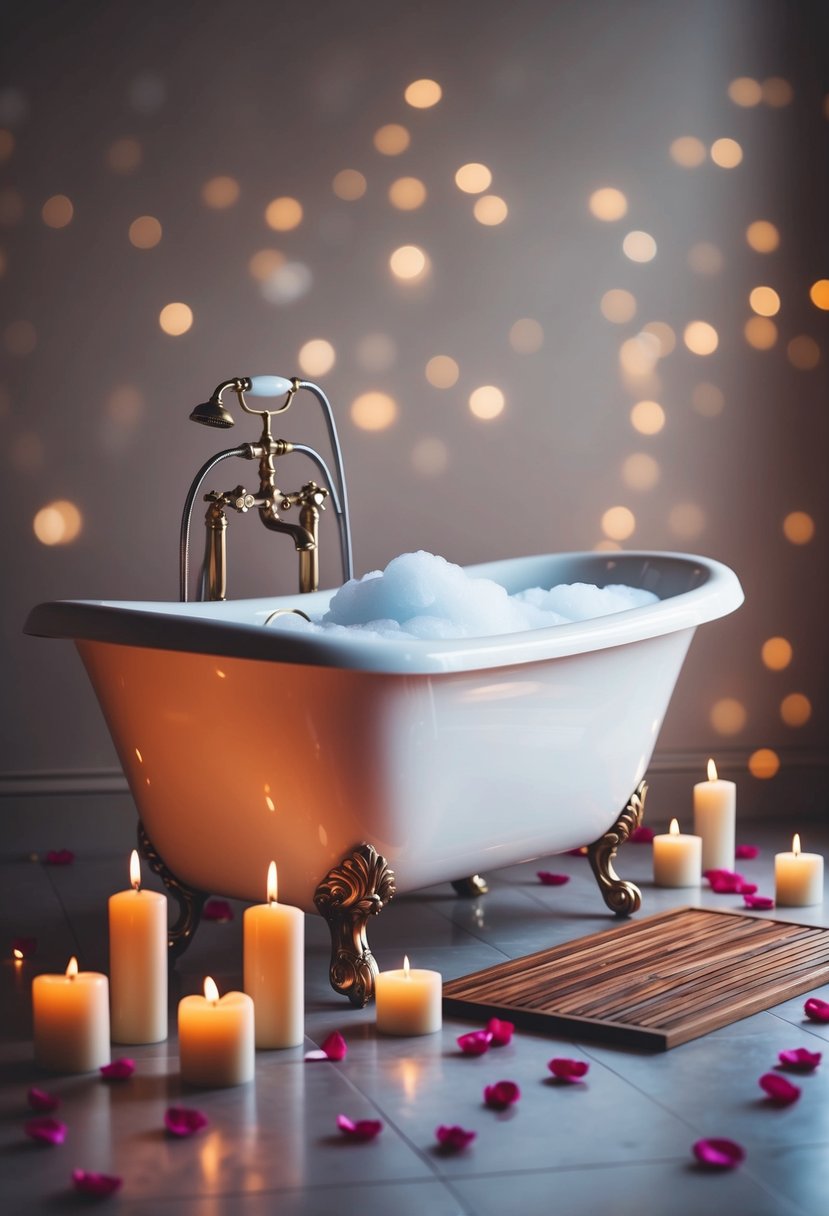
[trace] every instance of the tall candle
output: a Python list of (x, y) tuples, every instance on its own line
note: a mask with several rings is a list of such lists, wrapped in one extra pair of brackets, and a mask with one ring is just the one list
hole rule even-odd
[(719, 779), (713, 758), (708, 760), (708, 780), (693, 785), (694, 832), (702, 838), (702, 872), (712, 869), (734, 870), (735, 856), (736, 784), (730, 781)]
[(442, 976), (436, 971), (410, 969), (408, 957), (404, 957), (404, 969), (380, 972), (375, 978), (376, 1024), (378, 1031), (387, 1035), (408, 1036), (428, 1034), (438, 1031), (442, 1024)]
[(674, 819), (670, 823), (669, 833), (655, 836), (653, 842), (653, 856), (654, 882), (658, 885), (666, 887), (685, 887), (698, 886), (701, 881), (702, 842), (699, 836), (680, 834), (678, 820)]
[(799, 834), (793, 836), (792, 851), (775, 854), (775, 900), (778, 905), (794, 907), (815, 905), (823, 902), (823, 857), (818, 854), (802, 852)]
[(35, 1060), (43, 1068), (66, 1073), (91, 1072), (110, 1062), (109, 994), (107, 977), (103, 973), (79, 971), (77, 960), (72, 957), (64, 975), (43, 974), (34, 978), (32, 985)]
[(255, 1042), (257, 1048), (284, 1048), (301, 1044), (304, 1037), (304, 915), (300, 909), (277, 902), (277, 874), (275, 862), (270, 862), (267, 879), (267, 902), (245, 910), (243, 921), (244, 943), (244, 991), (254, 1000)]
[(188, 995), (180, 1001), (178, 1009), (178, 1027), (181, 1077), (188, 1084), (205, 1087), (228, 1087), (245, 1083), (253, 1079), (255, 1058), (254, 1035), (254, 1009), (252, 999), (244, 993), (232, 991), (221, 997), (212, 977), (205, 977), (204, 996)]
[(167, 898), (159, 893), (141, 889), (140, 864), (137, 851), (133, 850), (130, 861), (130, 874), (132, 889), (113, 894), (108, 901), (112, 1035), (113, 1042), (124, 1044), (154, 1043), (166, 1039), (168, 1031), (168, 979)]

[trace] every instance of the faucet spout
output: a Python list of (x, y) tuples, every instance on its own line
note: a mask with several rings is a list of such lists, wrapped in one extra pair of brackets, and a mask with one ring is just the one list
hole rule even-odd
[(277, 515), (274, 506), (270, 505), (260, 507), (259, 512), (261, 520), (269, 530), (290, 535), (293, 540), (297, 551), (302, 551), (316, 549), (317, 543), (310, 531), (301, 525), (288, 522)]

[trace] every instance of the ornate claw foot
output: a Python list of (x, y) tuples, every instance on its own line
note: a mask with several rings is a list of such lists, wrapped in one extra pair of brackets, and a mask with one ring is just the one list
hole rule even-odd
[(478, 874), (475, 874), (469, 877), (453, 881), (451, 884), (457, 895), (464, 898), (473, 898), (487, 893), (489, 889), (486, 881), (484, 877)]
[(177, 901), (179, 912), (177, 920), (168, 931), (169, 958), (175, 961), (189, 946), (201, 920), (202, 909), (207, 898), (207, 894), (190, 887), (170, 871), (152, 843), (141, 820), (139, 820), (137, 830), (139, 852), (149, 865), (152, 871), (160, 877), (166, 889)]
[(617, 916), (627, 916), (637, 911), (641, 905), (641, 892), (632, 882), (621, 880), (615, 872), (612, 864), (618, 848), (626, 842), (632, 832), (642, 823), (647, 784), (643, 779), (637, 787), (613, 827), (600, 838), (588, 847), (587, 854), (605, 903)]
[(315, 890), (314, 901), (318, 911), (328, 923), (332, 942), (330, 981), (335, 991), (346, 996), (354, 1007), (363, 1008), (374, 994), (374, 981), (379, 969), (369, 947), (365, 930), (369, 917), (378, 914), (394, 895), (396, 890), (394, 874), (384, 858), (369, 844), (362, 843), (338, 866), (333, 868)]

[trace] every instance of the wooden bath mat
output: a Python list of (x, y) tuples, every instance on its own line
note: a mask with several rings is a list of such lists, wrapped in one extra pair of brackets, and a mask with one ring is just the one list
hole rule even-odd
[(829, 980), (829, 929), (701, 908), (680, 908), (509, 961), (444, 984), (444, 1012), (483, 1021), (492, 1016), (505, 1018), (526, 1029), (658, 1050), (667, 1049), (800, 994)]

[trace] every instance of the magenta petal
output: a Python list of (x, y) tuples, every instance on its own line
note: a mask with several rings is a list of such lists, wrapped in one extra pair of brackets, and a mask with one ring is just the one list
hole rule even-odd
[(768, 1073), (760, 1077), (758, 1083), (768, 1096), (769, 1100), (776, 1105), (785, 1106), (789, 1105), (796, 1101), (801, 1095), (801, 1089), (777, 1073)]
[(735, 859), (743, 860), (756, 858), (760, 851), (758, 845), (738, 844), (735, 850)]
[(459, 1151), (467, 1147), (475, 1138), (477, 1133), (471, 1130), (467, 1130), (457, 1125), (450, 1126), (442, 1125), (435, 1130), (435, 1136), (439, 1143), (444, 1149), (452, 1151)]
[(31, 957), (36, 952), (37, 946), (37, 938), (25, 936), (23, 937), (17, 937), (12, 940), (11, 947), (13, 955), (16, 951), (18, 956), (24, 959)]
[(130, 1058), (122, 1057), (106, 1065), (100, 1067), (100, 1072), (102, 1077), (107, 1080), (122, 1080), (129, 1079), (135, 1073), (135, 1061)]
[(42, 1117), (29, 1120), (23, 1125), (26, 1135), (35, 1140), (52, 1145), (58, 1145), (63, 1143), (66, 1137), (67, 1125), (50, 1117)]
[(325, 1053), (328, 1059), (334, 1061), (341, 1061), (346, 1057), (348, 1048), (345, 1040), (342, 1034), (337, 1030), (328, 1035), (322, 1045), (322, 1049)]
[(491, 1018), (486, 1025), (485, 1032), (491, 1034), (491, 1046), (496, 1047), (506, 1046), (510, 1043), (515, 1029), (514, 1024), (508, 1021), (495, 1018)]
[(745, 905), (750, 908), (761, 910), (773, 909), (776, 903), (772, 897), (758, 895), (751, 893), (744, 893), (743, 896)]
[(568, 1083), (579, 1083), (589, 1070), (589, 1064), (583, 1061), (564, 1058), (554, 1058), (548, 1062), (548, 1068), (556, 1079)]
[(63, 866), (71, 864), (74, 860), (74, 853), (70, 850), (64, 848), (59, 850), (49, 850), (46, 855), (45, 863), (49, 865)]
[(33, 1087), (28, 1090), (28, 1101), (30, 1108), (41, 1113), (52, 1112), (60, 1106), (61, 1099), (56, 1095), (47, 1092), (38, 1088)]
[(807, 1017), (811, 1020), (819, 1022), (829, 1022), (829, 1002), (813, 997), (806, 1000), (804, 1006), (804, 1010)]
[(75, 1168), (72, 1172), (72, 1181), (77, 1191), (98, 1196), (106, 1196), (118, 1190), (122, 1184), (122, 1178), (99, 1173), (90, 1172)]
[(234, 919), (234, 912), (229, 902), (223, 899), (209, 899), (205, 904), (202, 911), (202, 919), (217, 922), (227, 922)]
[(636, 843), (652, 843), (655, 835), (654, 829), (645, 825), (641, 825), (633, 830), (628, 837), (629, 842)]
[(488, 1051), (493, 1039), (493, 1033), (487, 1030), (466, 1033), (457, 1038), (457, 1043), (460, 1049), (464, 1054), (472, 1056), (480, 1056)]
[(502, 1110), (517, 1102), (520, 1098), (520, 1090), (517, 1084), (511, 1081), (500, 1081), (492, 1085), (486, 1086), (484, 1090), (484, 1100), (486, 1105), (494, 1109)]
[(745, 1159), (745, 1151), (742, 1146), (731, 1140), (722, 1138), (700, 1139), (693, 1146), (693, 1152), (698, 1161), (709, 1168), (724, 1169), (734, 1168)]
[(737, 893), (746, 896), (751, 896), (757, 893), (758, 888), (758, 884), (754, 883), (742, 882), (737, 886)]
[(164, 1120), (165, 1127), (170, 1134), (179, 1137), (186, 1137), (192, 1135), (208, 1125), (209, 1120), (205, 1114), (195, 1108), (171, 1107), (165, 1111)]
[(778, 1056), (781, 1066), (793, 1070), (805, 1072), (812, 1071), (820, 1064), (822, 1057), (822, 1052), (812, 1052), (805, 1048), (798, 1048), (779, 1052)]
[(729, 894), (740, 893), (746, 882), (744, 876), (736, 872), (725, 870), (707, 870), (704, 876), (708, 878), (712, 890), (718, 894)]
[(354, 1121), (340, 1113), (337, 1117), (337, 1128), (350, 1139), (362, 1141), (367, 1141), (375, 1138), (382, 1131), (383, 1123), (379, 1120), (360, 1120)]
[(540, 871), (536, 873), (542, 885), (553, 886), (560, 886), (565, 884), (570, 881), (570, 876), (565, 874), (559, 874), (546, 871)]

